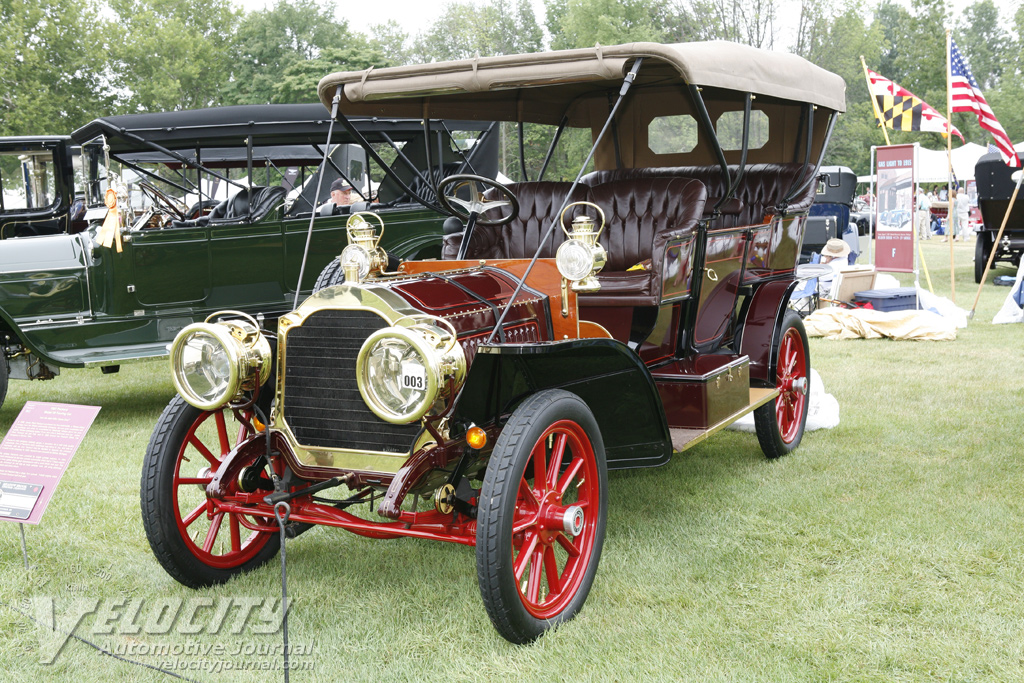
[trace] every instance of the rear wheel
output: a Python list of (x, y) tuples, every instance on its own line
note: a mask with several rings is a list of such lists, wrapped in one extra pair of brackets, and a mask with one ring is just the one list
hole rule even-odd
[(985, 269), (989, 255), (990, 249), (989, 244), (990, 240), (988, 232), (979, 232), (976, 237), (976, 248), (974, 266), (975, 280), (976, 284), (981, 284), (983, 279)]
[[(150, 441), (144, 460), (141, 484), (141, 499), (143, 524), (154, 555), (169, 574), (184, 585), (197, 588), (225, 582), (233, 576), (259, 567), (275, 555), (279, 547), (279, 532), (265, 520), (237, 514), (218, 512), (208, 503), (205, 488), (229, 451), (252, 433), (238, 421), (230, 410), (204, 412), (188, 404), (177, 395), (161, 415)], [(228, 496), (238, 492), (238, 481), (226, 484)]]
[(783, 323), (773, 346), (776, 363), (776, 387), (780, 394), (775, 400), (756, 409), (754, 414), (756, 431), (761, 448), (768, 458), (777, 458), (794, 450), (801, 441), (807, 419), (810, 363), (807, 336), (802, 322), (795, 312), (788, 310), (784, 313)]
[(607, 508), (607, 477), (603, 443), (596, 421), (584, 401), (567, 391), (551, 390), (536, 394), (518, 407), (498, 438), (484, 477), (477, 517), (477, 571), (483, 603), (497, 631), (509, 641), (520, 644), (531, 642), (550, 628), (573, 618), (586, 601), (598, 566), (604, 538)]

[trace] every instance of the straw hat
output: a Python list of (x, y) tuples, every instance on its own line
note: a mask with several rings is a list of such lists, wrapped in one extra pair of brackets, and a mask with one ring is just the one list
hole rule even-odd
[(833, 238), (828, 240), (821, 252), (822, 256), (828, 256), (834, 258), (845, 258), (850, 254), (851, 250), (850, 246), (843, 239)]

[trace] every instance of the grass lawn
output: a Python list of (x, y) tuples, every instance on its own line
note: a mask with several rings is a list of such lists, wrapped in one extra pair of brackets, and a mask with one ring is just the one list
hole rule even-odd
[[(726, 431), (657, 469), (611, 474), (608, 530), (602, 563), (587, 605), (577, 619), (528, 648), (509, 645), (492, 629), (478, 595), (473, 548), (408, 539), (377, 542), (327, 528), (314, 529), (288, 545), (291, 642), (298, 649), (292, 681), (425, 680), (946, 681), (1011, 681), (1024, 679), (1024, 434), (1024, 326), (989, 324), (1009, 289), (987, 285), (974, 321), (953, 342), (811, 341), (812, 362), (841, 406), (841, 424), (833, 430), (808, 433), (798, 451), (776, 462), (765, 461), (753, 435)], [(17, 524), (0, 523), (0, 601), (33, 613), (52, 598), (58, 624), (91, 599), (113, 610), (111, 634), (96, 615), (85, 616), (76, 633), (150, 664), (277, 663), (280, 633), (264, 634), (258, 611), (236, 629), (231, 617), (218, 627), (213, 611), (280, 597), (279, 561), (216, 589), (193, 591), (175, 583), (154, 560), (141, 527), (138, 490), (141, 460), (154, 422), (173, 392), (165, 363), (128, 366), (112, 377), (91, 371), (67, 371), (50, 383), (14, 382), (0, 418), (3, 433), (28, 399), (98, 405), (103, 407), (39, 527), (26, 527), (32, 571), (24, 572)], [(68, 642), (52, 665), (38, 662), (53, 646), (25, 616), (0, 607), (0, 679), (14, 681), (164, 681), (165, 675), (111, 659), (78, 642)], [(969, 310), (973, 297), (973, 243), (957, 244), (957, 302)], [(948, 245), (932, 242), (924, 246), (937, 294), (949, 294)], [(201, 681), (281, 681), (281, 672), (180, 671)], [(223, 656), (175, 652), (174, 647), (221, 646)], [(165, 624), (181, 603), (198, 617)], [(137, 619), (122, 614), (137, 604)]]

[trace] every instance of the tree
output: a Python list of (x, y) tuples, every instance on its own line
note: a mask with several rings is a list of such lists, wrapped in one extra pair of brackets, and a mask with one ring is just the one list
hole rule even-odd
[(884, 39), (882, 51), (876, 68), (869, 63), (868, 65), (885, 77), (900, 83), (907, 81), (908, 73), (902, 71), (905, 61), (903, 53), (914, 39), (910, 26), (912, 19), (909, 11), (893, 0), (882, 0), (875, 9), (873, 25), (881, 31)]
[(65, 134), (98, 116), (109, 113), (113, 100), (105, 85), (106, 49), (102, 41), (103, 31), (99, 8), (92, 0), (41, 0), (34, 2), (19, 0), (4, 0), (0, 5), (0, 135)]
[(326, 48), (321, 51), (318, 57), (307, 60), (295, 60), (287, 67), (273, 86), (271, 103), (302, 103), (317, 100), (317, 84), (327, 74), (338, 71), (355, 71), (375, 67), (390, 66), (377, 46), (371, 46), (367, 40), (361, 36), (351, 45), (344, 48)]
[[(221, 83), (224, 104), (250, 104), (280, 102), (282, 97), (290, 98), (300, 89), (294, 79), (289, 86), (282, 85), (282, 78), (297, 77), (304, 69), (302, 62), (320, 59), (322, 52), (328, 49), (342, 50), (352, 47), (361, 50), (368, 48), (368, 41), (363, 35), (350, 32), (347, 22), (336, 20), (334, 3), (319, 4), (314, 0), (278, 0), (273, 7), (246, 15), (239, 24), (236, 38), (237, 54), (230, 77)], [(304, 96), (300, 101), (310, 101), (315, 90)], [(284, 96), (285, 91), (293, 94)]]
[(773, 48), (775, 29), (774, 24), (778, 10), (776, 0), (679, 0), (672, 17), (672, 32), (674, 40), (725, 40), (765, 48)]
[(119, 18), (110, 25), (107, 35), (113, 38), (109, 49), (111, 60), (111, 84), (119, 94), (118, 109), (129, 112), (158, 111), (204, 107), (219, 103), (221, 86), (228, 79), (232, 65), (236, 62), (233, 37), (240, 14), (227, 4), (206, 2), (202, 0), (109, 0), (111, 8)]
[(516, 0), (514, 5), (510, 0), (491, 0), (488, 4), (480, 7), (461, 3), (450, 3), (446, 5), (441, 15), (428, 30), (416, 39), (413, 52), (413, 60), (423, 62), (440, 61), (471, 58), (477, 55), (486, 56), (540, 51), (542, 46), (543, 34), (536, 20), (529, 0)]
[(591, 47), (597, 43), (608, 45), (638, 41), (664, 42), (670, 38), (666, 27), (670, 22), (670, 9), (664, 0), (546, 0), (547, 28), (552, 37), (551, 48), (556, 49)]
[(959, 30), (954, 33), (954, 37), (961, 52), (968, 60), (975, 78), (984, 91), (999, 85), (1006, 58), (1012, 54), (1010, 37), (1002, 27), (998, 10), (993, 0), (978, 0), (967, 8), (959, 23)]
[(385, 60), (393, 65), (401, 65), (413, 62), (410, 36), (400, 26), (394, 19), (390, 19), (382, 24), (375, 24), (370, 27), (370, 44), (380, 52)]

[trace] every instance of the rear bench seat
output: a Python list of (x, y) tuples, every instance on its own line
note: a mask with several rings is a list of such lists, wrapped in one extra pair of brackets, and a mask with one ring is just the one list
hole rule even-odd
[[(569, 202), (589, 201), (601, 207), (606, 217), (606, 226), (599, 239), (608, 252), (608, 261), (597, 277), (602, 286), (600, 292), (580, 295), (580, 304), (586, 306), (654, 306), (660, 303), (662, 282), (661, 273), (666, 247), (670, 239), (692, 233), (703, 215), (707, 193), (704, 185), (697, 180), (671, 177), (647, 177), (606, 182), (593, 187), (578, 184)], [(468, 259), (513, 259), (532, 258), (571, 185), (563, 182), (534, 182), (507, 185), (520, 203), (520, 213), (516, 220), (506, 226), (477, 226), (467, 255)], [(540, 253), (540, 258), (553, 258), (558, 247), (565, 239), (563, 231), (557, 227)], [(450, 235), (445, 238), (443, 258), (456, 258), (462, 235)], [(646, 269), (628, 270), (642, 262)]]
[[(733, 198), (718, 209), (722, 215), (712, 224), (711, 228), (726, 228), (762, 224), (766, 216), (781, 214), (779, 206), (800, 180), (802, 171), (804, 182), (814, 168), (798, 163), (782, 164), (752, 164), (747, 167)], [(720, 166), (684, 166), (626, 169), (598, 170), (583, 176), (581, 182), (593, 186), (608, 182), (640, 178), (689, 178), (701, 181), (707, 188), (708, 197), (705, 207), (705, 214), (710, 215), (714, 206), (725, 193), (726, 189)], [(786, 209), (787, 214), (807, 210), (813, 202), (816, 191), (816, 183), (811, 182), (802, 194), (790, 201)], [(731, 166), (730, 171), (734, 177), (739, 167)]]

